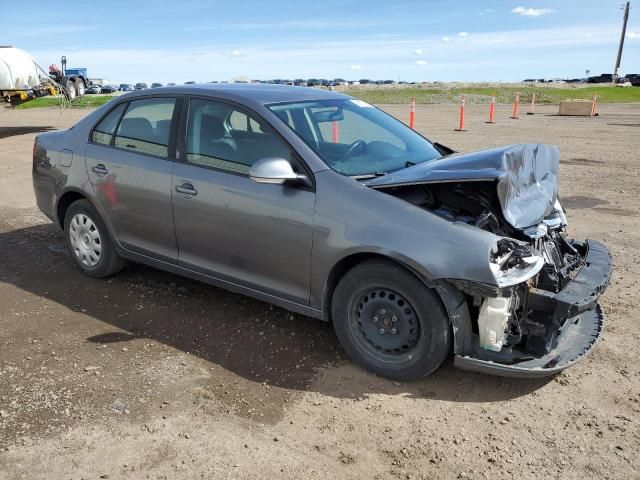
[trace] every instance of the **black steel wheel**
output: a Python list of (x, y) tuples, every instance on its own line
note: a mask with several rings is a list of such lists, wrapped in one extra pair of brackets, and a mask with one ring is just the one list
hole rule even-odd
[(427, 287), (411, 273), (401, 266), (388, 261), (374, 260), (357, 265), (342, 278), (334, 292), (332, 306), (332, 318), (336, 333), (344, 349), (355, 362), (380, 375), (398, 380), (412, 380), (426, 376), (438, 367), (450, 351), (450, 332), (448, 318), (437, 293)]

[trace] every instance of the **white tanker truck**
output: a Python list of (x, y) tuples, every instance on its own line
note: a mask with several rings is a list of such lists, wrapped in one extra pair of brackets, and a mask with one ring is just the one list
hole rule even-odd
[(66, 59), (63, 55), (61, 60), (62, 68), (58, 68), (57, 65), (50, 65), (48, 75), (37, 64), (31, 55), (25, 51), (12, 47), (0, 46), (0, 97), (6, 102), (16, 105), (35, 98), (50, 95), (63, 94), (69, 101), (84, 94), (88, 81), (85, 69), (66, 69)]

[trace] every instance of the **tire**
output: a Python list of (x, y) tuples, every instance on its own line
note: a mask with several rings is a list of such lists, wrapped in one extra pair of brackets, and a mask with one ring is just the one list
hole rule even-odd
[(65, 215), (64, 224), (65, 241), (70, 254), (76, 264), (84, 274), (96, 278), (101, 278), (113, 275), (124, 267), (125, 261), (116, 254), (113, 242), (106, 227), (99, 214), (89, 201), (83, 199), (75, 202), (69, 207)]
[(75, 86), (76, 88), (76, 93), (77, 97), (82, 97), (85, 95), (86, 87), (85, 83), (82, 78), (76, 78)]
[(359, 264), (347, 272), (336, 287), (332, 299), (331, 310), (335, 332), (345, 351), (355, 363), (381, 376), (396, 380), (410, 381), (425, 377), (438, 368), (450, 352), (451, 344), (451, 334), (448, 317), (437, 293), (427, 287), (409, 271), (393, 262), (381, 260), (372, 260)]
[(70, 101), (74, 100), (76, 97), (77, 92), (75, 84), (71, 79), (65, 79), (63, 84), (64, 90), (64, 94), (67, 100)]

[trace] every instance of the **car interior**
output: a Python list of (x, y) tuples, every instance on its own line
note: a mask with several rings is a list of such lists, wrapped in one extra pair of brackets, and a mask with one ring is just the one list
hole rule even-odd
[(245, 113), (225, 104), (208, 101), (192, 100), (189, 115), (187, 139), (187, 160), (218, 168), (232, 167), (227, 163), (234, 163), (247, 167), (241, 170), (248, 172), (250, 166), (261, 158), (270, 157), (284, 158), (291, 161), (291, 152), (288, 146), (273, 130)]

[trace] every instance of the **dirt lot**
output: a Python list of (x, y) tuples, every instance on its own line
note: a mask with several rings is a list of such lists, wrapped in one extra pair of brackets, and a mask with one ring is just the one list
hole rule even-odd
[[(36, 210), (30, 177), (32, 145), (36, 132), (72, 125), (83, 111), (33, 110), (0, 112), (0, 479), (14, 479), (363, 478), (371, 479), (508, 478), (541, 479), (640, 478), (640, 335), (638, 331), (640, 228), (639, 179), (640, 105), (601, 106), (599, 118), (565, 118), (548, 115), (558, 107), (541, 107), (537, 115), (509, 121), (509, 106), (498, 106), (496, 125), (484, 125), (486, 107), (469, 106), (467, 132), (456, 132), (456, 105), (418, 107), (417, 126), (425, 135), (463, 151), (525, 141), (553, 142), (562, 148), (561, 193), (569, 213), (571, 235), (604, 240), (613, 251), (616, 271), (612, 284), (602, 300), (608, 321), (603, 341), (585, 361), (554, 378), (534, 381), (504, 379), (456, 371), (449, 361), (433, 376), (416, 383), (402, 384), (380, 379), (349, 364), (328, 325), (227, 292), (134, 264), (109, 281), (83, 277), (66, 254), (61, 233)], [(395, 106), (386, 109), (403, 120), (408, 118), (408, 108)]]

